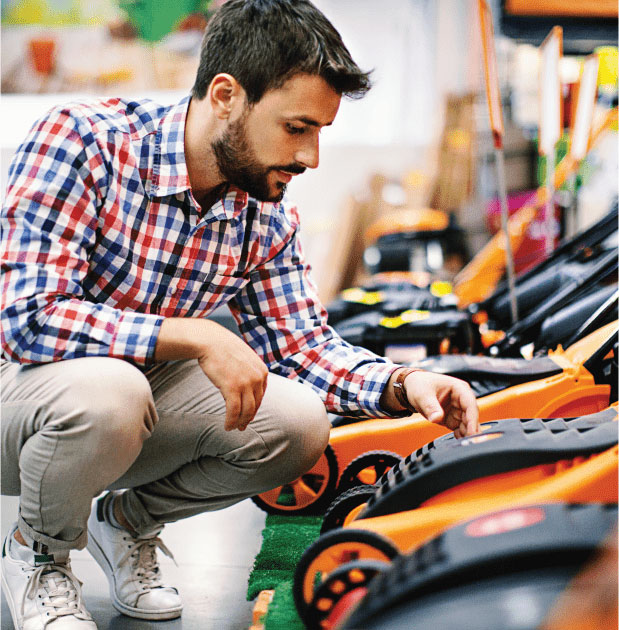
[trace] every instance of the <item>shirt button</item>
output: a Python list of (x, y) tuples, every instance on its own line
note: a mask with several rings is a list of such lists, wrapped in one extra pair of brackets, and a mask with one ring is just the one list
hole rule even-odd
[(167, 290), (167, 295), (169, 296), (173, 296), (176, 292), (176, 284), (170, 284)]

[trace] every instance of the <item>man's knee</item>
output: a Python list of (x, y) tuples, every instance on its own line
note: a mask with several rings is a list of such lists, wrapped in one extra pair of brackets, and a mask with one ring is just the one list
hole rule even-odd
[(281, 472), (286, 478), (282, 483), (293, 480), (303, 474), (313, 466), (324, 452), (329, 440), (330, 424), (323, 402), (315, 392), (307, 387), (298, 393), (295, 406), (295, 412), (279, 419), (282, 425), (286, 447), (281, 464)]
[(47, 460), (53, 457), (75, 475), (84, 475), (96, 469), (102, 483), (108, 483), (125, 472), (141, 451), (144, 442), (150, 435), (157, 418), (148, 381), (137, 368), (121, 360), (101, 358), (87, 358), (39, 366), (26, 370), (20, 370), (9, 384), (10, 398), (3, 405), (2, 439), (3, 490), (8, 489), (10, 494), (19, 494), (20, 480), (24, 475), (36, 475), (36, 470), (44, 470), (50, 479), (57, 467), (48, 466)]
[[(109, 359), (98, 362), (98, 377), (96, 382), (92, 382), (92, 372), (86, 371), (81, 378), (82, 382), (72, 385), (79, 387), (80, 399), (77, 409), (83, 412), (74, 416), (77, 425), (86, 423), (94, 438), (106, 443), (112, 442), (140, 447), (144, 440), (150, 436), (157, 420), (157, 416), (149, 383), (144, 374), (134, 366), (122, 360)], [(64, 423), (68, 429), (72, 425), (70, 421)]]
[(311, 403), (308, 399), (301, 415), (301, 423), (304, 429), (302, 442), (303, 462), (302, 466), (306, 470), (312, 467), (323, 453), (329, 441), (330, 429), (330, 424), (323, 401), (312, 390)]

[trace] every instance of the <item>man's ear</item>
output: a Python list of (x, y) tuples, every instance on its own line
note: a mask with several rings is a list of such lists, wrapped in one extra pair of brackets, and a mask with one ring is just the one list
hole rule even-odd
[(245, 93), (242, 87), (233, 76), (226, 73), (219, 73), (212, 80), (208, 90), (207, 97), (210, 101), (212, 109), (216, 116), (221, 119), (229, 119), (237, 110), (241, 112), (245, 105)]

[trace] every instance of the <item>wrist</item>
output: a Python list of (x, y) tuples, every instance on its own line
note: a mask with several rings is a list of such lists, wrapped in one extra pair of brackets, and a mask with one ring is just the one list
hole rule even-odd
[(408, 396), (405, 384), (406, 379), (413, 373), (421, 370), (414, 368), (404, 368), (398, 372), (393, 382), (393, 387), (395, 398), (403, 409), (404, 410), (412, 414), (417, 412), (417, 410), (411, 403)]
[(383, 391), (380, 403), (382, 408), (392, 414), (402, 416), (410, 414), (415, 412), (413, 407), (408, 400), (408, 397), (404, 383), (410, 374), (416, 371), (422, 371), (414, 368), (400, 367), (393, 371)]
[(208, 338), (215, 332), (210, 329), (214, 322), (199, 318), (167, 318), (162, 322), (155, 349), (155, 361), (198, 359), (208, 353)]

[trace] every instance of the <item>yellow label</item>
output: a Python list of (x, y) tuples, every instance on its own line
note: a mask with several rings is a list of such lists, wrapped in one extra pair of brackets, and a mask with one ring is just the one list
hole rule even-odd
[(380, 325), (386, 328), (394, 329), (405, 324), (426, 319), (430, 316), (430, 312), (426, 310), (411, 310), (404, 311), (404, 312), (397, 316), (384, 318), (380, 321)]
[(452, 286), (450, 282), (446, 281), (433, 281), (430, 287), (430, 292), (436, 297), (442, 297), (448, 295), (452, 293)]
[(352, 288), (342, 291), (341, 296), (344, 301), (358, 303), (371, 306), (379, 303), (384, 300), (380, 291), (368, 292), (360, 288)]
[(425, 320), (430, 316), (430, 312), (426, 310), (407, 310), (400, 315), (405, 323), (409, 323), (417, 321)]

